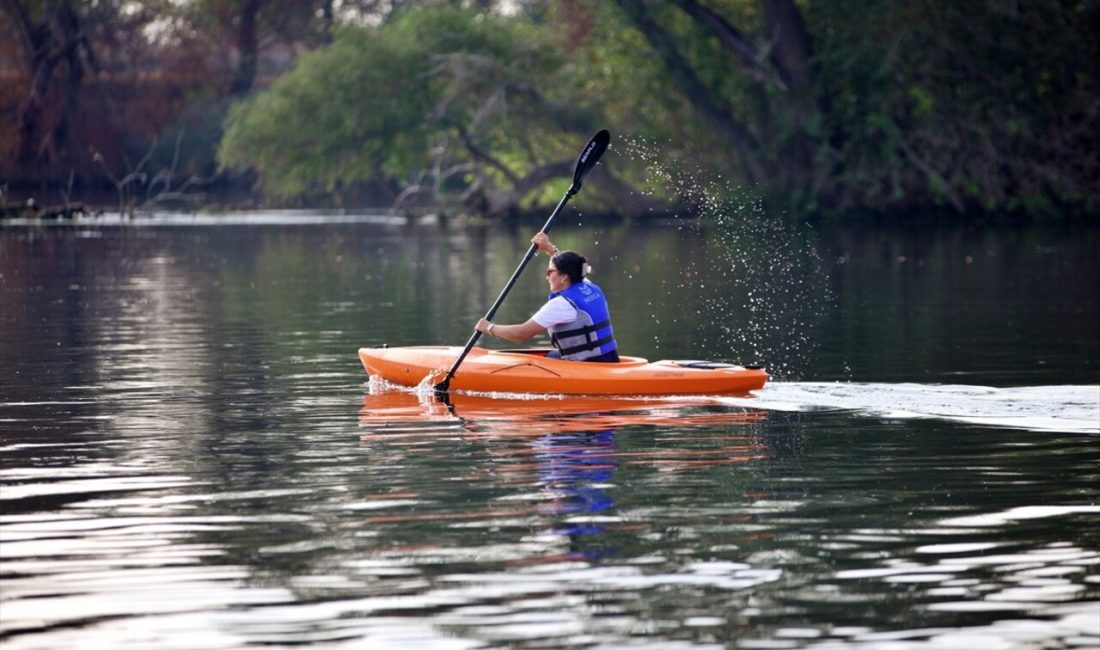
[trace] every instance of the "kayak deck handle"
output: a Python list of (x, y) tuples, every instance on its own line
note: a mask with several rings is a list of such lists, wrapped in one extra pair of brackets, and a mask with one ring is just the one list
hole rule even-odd
[(722, 362), (698, 360), (678, 360), (673, 362), (676, 366), (685, 368), (702, 369), (710, 370), (711, 369), (738, 368), (738, 365)]

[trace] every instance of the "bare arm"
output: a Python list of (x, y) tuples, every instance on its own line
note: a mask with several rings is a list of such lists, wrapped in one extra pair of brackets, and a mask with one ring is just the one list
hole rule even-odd
[[(483, 318), (480, 319), (475, 328), (477, 331), (510, 341), (523, 341), (528, 340), (546, 331), (545, 329), (533, 320), (529, 320), (521, 324), (493, 324)], [(490, 332), (490, 325), (492, 325), (492, 331)]]

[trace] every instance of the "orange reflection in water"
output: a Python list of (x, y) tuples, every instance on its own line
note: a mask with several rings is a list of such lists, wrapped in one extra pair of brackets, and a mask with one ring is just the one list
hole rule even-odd
[[(728, 407), (715, 411), (700, 410), (717, 404), (698, 397), (691, 400), (600, 397), (544, 397), (516, 398), (450, 393), (448, 404), (430, 395), (421, 395), (401, 389), (374, 390), (364, 396), (358, 419), (362, 427), (387, 428), (385, 434), (380, 431), (363, 437), (375, 439), (378, 435), (415, 437), (417, 431), (414, 425), (429, 423), (459, 425), (466, 434), (476, 433), (518, 435), (591, 430), (632, 425), (669, 426), (679, 428), (711, 425), (752, 424), (766, 419), (767, 411)], [(400, 425), (410, 425), (410, 429), (402, 429)]]
[[(575, 397), (497, 397), (452, 393), (447, 403), (409, 390), (373, 387), (363, 398), (358, 423), (369, 431), (360, 438), (374, 447), (379, 462), (404, 462), (407, 456), (433, 451), (436, 446), (455, 443), (474, 444), (489, 462), (454, 465), (459, 473), (436, 480), (512, 487), (519, 498), (507, 505), (484, 503), (479, 507), (467, 503), (457, 509), (437, 501), (364, 518), (366, 523), (376, 525), (436, 522), (445, 526), (460, 526), (475, 522), (486, 525), (530, 527), (571, 540), (569, 552), (548, 548), (546, 554), (516, 560), (526, 563), (565, 561), (617, 552), (601, 540), (606, 533), (621, 532), (646, 525), (616, 520), (615, 485), (624, 468), (663, 473), (687, 472), (766, 459), (769, 451), (757, 425), (766, 419), (768, 413), (699, 398), (639, 399)], [(639, 437), (622, 436), (624, 427), (658, 427), (656, 438), (639, 431)]]
[[(612, 463), (643, 463), (665, 473), (724, 464), (747, 462), (767, 458), (767, 448), (751, 426), (767, 419), (767, 411), (731, 407), (697, 398), (689, 400), (580, 397), (515, 398), (451, 393), (447, 404), (433, 396), (397, 389), (373, 390), (364, 396), (359, 415), (360, 426), (373, 430), (361, 439), (413, 447), (451, 436), (470, 442), (530, 438), (533, 444), (489, 447), (493, 456), (510, 459), (505, 472), (532, 472), (544, 467), (548, 448), (557, 456), (598, 452), (598, 457)], [(667, 427), (691, 446), (676, 449), (666, 446), (645, 450), (619, 451), (614, 443), (594, 446), (584, 433), (613, 432), (625, 426)], [(744, 431), (727, 431), (684, 437), (685, 430), (722, 426), (747, 427)]]

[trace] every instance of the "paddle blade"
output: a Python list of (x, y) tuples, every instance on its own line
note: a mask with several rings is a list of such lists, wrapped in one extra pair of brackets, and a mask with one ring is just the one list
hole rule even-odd
[(580, 190), (584, 179), (596, 165), (609, 146), (610, 138), (609, 130), (604, 129), (595, 134), (582, 152), (578, 160), (570, 192), (575, 193)]

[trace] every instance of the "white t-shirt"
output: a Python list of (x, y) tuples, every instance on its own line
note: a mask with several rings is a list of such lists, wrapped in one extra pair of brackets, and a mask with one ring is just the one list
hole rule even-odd
[(552, 327), (563, 323), (567, 323), (577, 319), (577, 309), (562, 296), (556, 296), (545, 303), (531, 318), (539, 325), (548, 330)]

